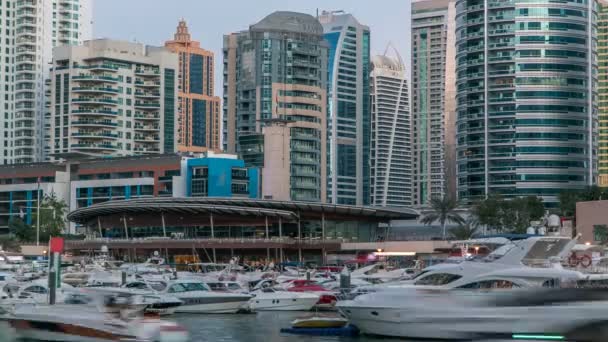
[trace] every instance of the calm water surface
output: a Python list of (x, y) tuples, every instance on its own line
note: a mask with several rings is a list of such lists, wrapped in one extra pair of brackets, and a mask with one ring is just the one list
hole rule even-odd
[(192, 341), (245, 342), (257, 341), (270, 342), (298, 342), (321, 341), (360, 342), (377, 342), (386, 340), (364, 336), (355, 338), (293, 335), (280, 333), (280, 329), (290, 327), (290, 323), (294, 318), (310, 316), (310, 312), (260, 312), (256, 314), (218, 315), (194, 315), (178, 314), (170, 316), (171, 320), (177, 321), (189, 329)]

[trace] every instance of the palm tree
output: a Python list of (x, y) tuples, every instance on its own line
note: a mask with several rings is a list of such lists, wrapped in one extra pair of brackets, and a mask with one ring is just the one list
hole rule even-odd
[(429, 225), (437, 221), (441, 224), (443, 235), (443, 239), (446, 240), (446, 223), (449, 222), (461, 224), (465, 221), (460, 214), (456, 212), (457, 202), (446, 196), (441, 198), (432, 198), (429, 203), (431, 210), (429, 213), (425, 214), (421, 221), (423, 224)]
[(476, 220), (473, 216), (469, 216), (465, 222), (454, 229), (451, 229), (450, 232), (453, 238), (457, 240), (468, 240), (474, 237), (477, 232), (478, 226)]

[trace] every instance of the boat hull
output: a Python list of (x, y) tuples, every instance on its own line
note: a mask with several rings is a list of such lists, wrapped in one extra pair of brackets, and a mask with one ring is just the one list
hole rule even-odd
[(77, 325), (60, 323), (38, 321), (23, 319), (7, 319), (8, 323), (15, 331), (16, 337), (28, 340), (45, 341), (94, 342), (112, 342), (129, 339), (134, 339), (135, 336), (121, 334), (110, 330), (100, 329)]
[(403, 309), (374, 307), (363, 307), (340, 305), (340, 311), (349, 318), (350, 323), (358, 327), (362, 333), (375, 335), (414, 339), (466, 340), (484, 338), (497, 338), (510, 337), (514, 334), (566, 334), (580, 327), (596, 323), (608, 314), (608, 310), (599, 306), (573, 307), (562, 307), (557, 310), (563, 310), (557, 317), (555, 307), (548, 306), (532, 307), (490, 308), (484, 309), (465, 307), (454, 310), (444, 308), (439, 308), (423, 310), (416, 308)]
[(248, 304), (248, 300), (241, 300), (239, 301), (233, 301), (213, 302), (193, 304), (184, 304), (176, 308), (175, 311), (177, 313), (184, 313), (217, 314), (221, 314), (236, 313), (242, 311), (245, 306), (246, 308)]
[(282, 299), (263, 299), (253, 298), (250, 302), (250, 306), (252, 310), (257, 311), (310, 311), (314, 307), (318, 300), (317, 298), (304, 298)]

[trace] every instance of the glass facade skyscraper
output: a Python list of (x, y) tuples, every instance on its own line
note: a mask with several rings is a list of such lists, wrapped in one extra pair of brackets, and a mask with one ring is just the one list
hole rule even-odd
[(246, 31), (225, 35), (223, 55), (224, 63), (224, 149), (230, 153), (239, 153), (248, 165), (261, 167), (262, 189), (261, 197), (279, 200), (326, 201), (326, 159), (327, 57), (328, 49), (323, 37), (323, 28), (313, 16), (301, 13), (278, 11), (267, 16)]
[(328, 177), (327, 196), (329, 203), (365, 205), (370, 203), (370, 160), (371, 114), (369, 77), (370, 73), (370, 31), (368, 27), (359, 23), (352, 15), (341, 12), (323, 12), (319, 19), (324, 28), (325, 38), (329, 44), (328, 129)]
[(411, 10), (412, 20), (412, 125), (413, 161), (413, 203), (417, 205), (425, 205), (433, 198), (439, 198), (446, 196), (455, 197), (455, 106), (455, 41), (454, 37), (455, 25), (455, 0), (425, 0), (413, 2)]
[(597, 7), (596, 1), (578, 0), (550, 1), (540, 0), (457, 0), (456, 4), (457, 88), (458, 196), (461, 201), (470, 202), (484, 197), (491, 193), (499, 193), (507, 197), (532, 195), (541, 196), (548, 207), (557, 206), (557, 196), (562, 191), (575, 190), (594, 183), (597, 177)]
[(394, 56), (389, 56), (386, 51), (384, 55), (377, 55), (372, 58), (372, 68), (370, 80), (371, 86), (372, 119), (371, 152), (371, 206), (377, 206), (403, 207), (412, 205), (412, 169), (411, 118), (409, 108), (407, 78), (405, 66), (398, 52), (394, 50)]

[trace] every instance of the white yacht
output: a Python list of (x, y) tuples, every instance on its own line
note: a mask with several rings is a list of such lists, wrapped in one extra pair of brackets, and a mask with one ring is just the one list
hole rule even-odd
[(409, 296), (407, 307), (395, 302), (395, 297), (390, 291), (374, 293), (361, 296), (340, 306), (340, 310), (364, 333), (378, 335), (411, 339), (446, 340), (474, 340), (496, 338), (519, 340), (531, 339), (536, 340), (586, 341), (597, 342), (608, 340), (608, 330), (605, 319), (608, 315), (608, 294), (601, 290), (577, 289), (510, 289), (503, 291), (483, 292), (469, 291), (423, 290), (411, 288), (401, 291), (401, 298), (405, 295)]
[(249, 303), (251, 309), (255, 311), (308, 311), (312, 309), (320, 299), (320, 295), (314, 293), (300, 292), (292, 292), (279, 290), (271, 288), (265, 288), (252, 292), (254, 296)]
[(212, 292), (202, 281), (195, 279), (174, 279), (166, 282), (166, 287), (159, 292), (163, 294), (168, 294), (177, 298), (182, 301), (182, 305), (176, 308), (176, 312), (181, 313), (236, 313), (248, 307), (248, 303), (252, 296), (247, 294)]
[[(418, 305), (442, 309), (452, 304), (444, 294), (448, 290), (474, 290), (502, 290), (557, 287), (568, 284), (575, 285), (577, 281), (587, 278), (582, 273), (563, 269), (560, 263), (577, 241), (566, 238), (552, 237), (534, 237), (508, 244), (497, 249), (486, 258), (479, 261), (467, 261), (457, 264), (442, 264), (426, 268), (413, 280), (391, 285), (387, 284), (365, 288), (372, 293), (362, 295), (351, 300), (339, 302), (338, 307), (345, 315), (351, 319), (351, 323), (357, 326), (365, 333), (395, 336), (414, 337), (409, 335), (392, 334), (380, 326), (404, 323), (400, 318), (411, 315), (414, 302)], [(437, 292), (443, 294), (435, 296), (424, 296), (420, 294)], [(475, 291), (456, 291), (460, 293), (466, 293), (469, 299)], [(420, 316), (432, 321), (432, 313), (427, 316)]]
[(12, 329), (14, 335), (20, 339), (42, 341), (102, 342), (131, 341), (184, 342), (189, 340), (187, 331), (177, 324), (156, 319), (143, 319), (139, 318), (127, 320), (120, 315), (110, 315), (106, 312), (99, 311), (97, 307), (84, 305), (75, 310), (73, 305), (57, 304), (59, 305), (22, 305), (16, 308), (13, 312), (0, 316), (0, 320), (6, 322)]

